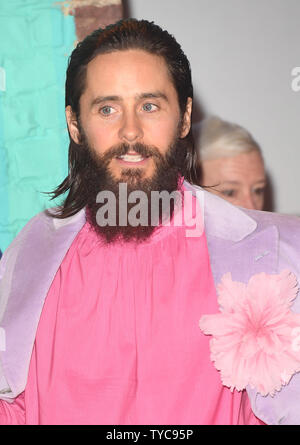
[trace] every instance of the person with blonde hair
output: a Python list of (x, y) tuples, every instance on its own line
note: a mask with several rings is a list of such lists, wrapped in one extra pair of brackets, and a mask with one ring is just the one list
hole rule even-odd
[(263, 157), (260, 146), (249, 132), (244, 128), (239, 125), (225, 121), (215, 116), (204, 119), (200, 124), (199, 135), (196, 139), (196, 146), (200, 167), (201, 185), (209, 187), (209, 191), (218, 195), (236, 205), (246, 208), (258, 210), (263, 210), (264, 206), (264, 199), (266, 184), (266, 176)]

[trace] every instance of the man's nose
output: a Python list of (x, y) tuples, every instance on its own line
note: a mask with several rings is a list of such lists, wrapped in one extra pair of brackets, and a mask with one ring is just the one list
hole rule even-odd
[(135, 112), (131, 111), (126, 113), (125, 112), (122, 122), (121, 126), (119, 130), (119, 135), (120, 139), (129, 143), (138, 142), (143, 136), (143, 131), (141, 123), (139, 118)]

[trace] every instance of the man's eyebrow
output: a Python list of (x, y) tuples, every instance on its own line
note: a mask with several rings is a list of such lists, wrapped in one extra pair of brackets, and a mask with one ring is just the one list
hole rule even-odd
[(168, 102), (168, 99), (166, 95), (160, 91), (156, 91), (154, 92), (144, 93), (137, 95), (137, 98), (140, 99), (144, 99), (159, 98), (163, 99)]
[[(112, 101), (113, 102), (119, 101), (123, 101), (123, 98), (121, 96), (113, 95), (110, 95), (106, 96), (98, 96), (94, 99), (92, 100), (91, 104), (91, 108), (104, 102)], [(159, 98), (163, 99), (168, 102), (168, 99), (166, 95), (160, 91), (156, 91), (152, 92), (147, 92), (139, 94), (136, 95), (136, 99), (140, 100), (147, 99), (156, 98), (160, 99)]]
[(119, 96), (109, 95), (111, 96), (98, 96), (94, 99), (92, 100), (91, 104), (91, 108), (96, 105), (98, 105), (104, 102), (111, 101), (120, 101), (123, 99)]

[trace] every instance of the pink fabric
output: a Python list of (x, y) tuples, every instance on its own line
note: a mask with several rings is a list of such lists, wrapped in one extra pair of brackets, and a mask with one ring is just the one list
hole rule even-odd
[(215, 362), (215, 367), (220, 371), (223, 384), (231, 388), (242, 389), (249, 385), (256, 388), (258, 392), (264, 396), (270, 394), (272, 396), (290, 381), (293, 374), (300, 371), (300, 351), (291, 340), (299, 330), (300, 320), (300, 314), (293, 313), (290, 308), (298, 292), (298, 285), (296, 276), (287, 270), (283, 270), (279, 275), (262, 273), (253, 275), (247, 284), (232, 280), (230, 272), (224, 275), (221, 282), (218, 286), (218, 302), (223, 311), (216, 314), (202, 317), (199, 325), (205, 334), (214, 335), (210, 342), (212, 360)]
[(0, 423), (55, 424), (260, 424), (252, 412), (245, 392), (232, 392), (221, 384), (220, 376), (210, 359), (209, 338), (200, 331), (198, 324), (202, 315), (216, 313), (218, 309), (215, 289), (211, 272), (205, 235), (199, 238), (187, 238), (183, 227), (169, 227), (157, 231), (148, 244), (122, 246), (117, 244), (109, 246), (100, 245), (94, 232), (87, 223), (71, 246), (51, 286), (42, 312), (30, 365), (28, 381), (25, 391), (11, 404), (0, 402)]

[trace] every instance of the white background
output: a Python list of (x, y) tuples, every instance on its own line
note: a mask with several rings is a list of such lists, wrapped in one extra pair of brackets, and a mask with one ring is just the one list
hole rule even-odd
[(200, 99), (206, 113), (215, 114), (226, 120), (238, 123), (249, 130), (262, 147), (266, 165), (270, 177), (273, 190), (275, 210), (281, 213), (300, 214), (300, 93), (292, 90), (292, 69), (300, 66), (300, 0), (127, 0), (128, 14), (132, 17), (152, 20), (175, 36), (191, 62), (195, 99)]

